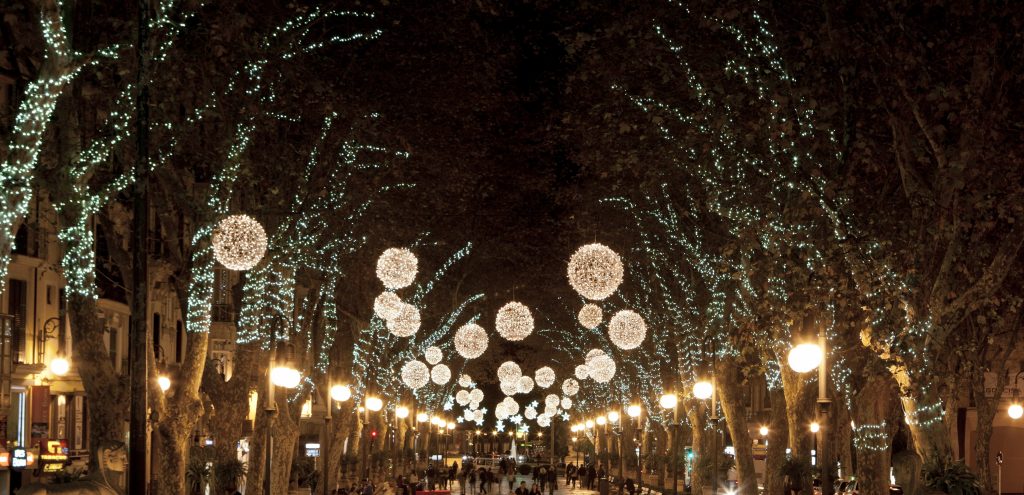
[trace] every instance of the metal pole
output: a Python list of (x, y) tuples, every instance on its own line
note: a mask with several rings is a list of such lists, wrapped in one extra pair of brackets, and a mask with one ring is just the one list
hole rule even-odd
[[(264, 495), (272, 495), (271, 484), (271, 479), (273, 440), (271, 433), (273, 421), (276, 411), (275, 394), (275, 387), (271, 379), (271, 373), (276, 357), (276, 339), (271, 344), (271, 351), (267, 371), (267, 385), (268, 389), (267, 398), (265, 409), (267, 415), (265, 429), (265, 451), (264, 455), (265, 461), (264, 469), (263, 490)], [(272, 332), (276, 332), (276, 328), (272, 328)], [(275, 333), (271, 339), (277, 338)]]
[(551, 442), (551, 465), (552, 467), (556, 466), (555, 457), (556, 456), (555, 451), (556, 447), (555, 428), (555, 420), (553, 415), (550, 426)]
[(713, 375), (712, 380), (711, 417), (714, 426), (713, 439), (712, 460), (713, 468), (712, 489), (712, 493), (716, 495), (719, 493), (719, 485), (718, 481), (719, 475), (719, 446), (718, 442), (719, 438), (717, 406), (717, 380)]
[(332, 433), (330, 428), (330, 424), (332, 420), (332, 412), (334, 401), (328, 390), (326, 405), (326, 411), (324, 421), (324, 433), (322, 454), (323, 462), (323, 495), (329, 495), (329, 482), (331, 481), (330, 464), (330, 448), (332, 441)]
[(677, 495), (678, 491), (678, 448), (680, 423), (678, 405), (674, 409), (673, 416), (672, 433), (671, 460), (673, 485), (672, 494)]
[(131, 324), (129, 353), (130, 359), (130, 422), (128, 492), (143, 495), (148, 493), (146, 465), (148, 445), (147, 436), (148, 384), (148, 345), (150, 341), (148, 319), (148, 265), (149, 203), (148, 198), (149, 166), (149, 101), (148, 70), (145, 52), (148, 45), (150, 14), (149, 0), (139, 0), (137, 4), (138, 12), (138, 31), (136, 80), (139, 90), (136, 100), (136, 159), (134, 172), (135, 178), (133, 199), (132, 258), (132, 275)]
[(642, 474), (643, 476), (642, 467), (642, 450), (644, 435), (642, 421), (642, 413), (637, 416), (637, 440), (636, 444), (637, 466), (637, 474), (638, 482), (637, 480), (638, 493), (642, 492), (643, 483)]
[(821, 495), (833, 495), (833, 486), (831, 480), (831, 453), (828, 442), (825, 436), (829, 428), (830, 400), (827, 395), (828, 375), (826, 337), (824, 329), (819, 331), (819, 345), (821, 349), (823, 358), (819, 367), (818, 388), (818, 401), (820, 415), (819, 424), (819, 433), (822, 441), (815, 439), (817, 443), (816, 450), (821, 449), (816, 452), (821, 474)]

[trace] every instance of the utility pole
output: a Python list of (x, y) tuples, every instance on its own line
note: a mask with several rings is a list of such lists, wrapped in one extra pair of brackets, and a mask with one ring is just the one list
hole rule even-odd
[(147, 419), (148, 415), (148, 347), (149, 343), (148, 308), (148, 261), (149, 205), (148, 196), (149, 164), (149, 100), (147, 50), (149, 33), (150, 7), (148, 0), (137, 0), (138, 18), (136, 52), (136, 84), (138, 91), (136, 98), (136, 161), (134, 167), (135, 182), (133, 187), (132, 272), (131, 326), (129, 347), (130, 365), (130, 419), (128, 493), (143, 495), (148, 493), (146, 466), (148, 455)]

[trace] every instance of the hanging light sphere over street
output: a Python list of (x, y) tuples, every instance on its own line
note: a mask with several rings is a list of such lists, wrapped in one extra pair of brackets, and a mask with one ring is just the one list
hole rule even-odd
[(599, 383), (607, 383), (614, 377), (617, 367), (615, 361), (603, 351), (588, 359), (587, 365), (590, 377), (595, 381)]
[(627, 407), (627, 413), (629, 416), (634, 418), (639, 417), (642, 411), (641, 406), (636, 404), (633, 404)]
[(713, 386), (710, 382), (705, 380), (702, 380), (695, 383), (693, 389), (693, 394), (695, 398), (703, 400), (707, 399), (711, 397), (713, 392)]
[(795, 346), (791, 349), (788, 355), (788, 363), (792, 370), (798, 373), (805, 373), (815, 369), (822, 363), (824, 357), (821, 347), (816, 344), (810, 343), (806, 343)]
[(590, 369), (586, 364), (582, 364), (575, 367), (574, 371), (574, 375), (577, 379), (582, 380), (587, 379), (590, 375)]
[(518, 381), (518, 387), (517, 392), (521, 394), (528, 394), (533, 391), (534, 387), (534, 380), (529, 376), (525, 375), (520, 377)]
[(412, 337), (418, 330), (421, 323), (420, 310), (411, 304), (403, 303), (402, 308), (397, 316), (391, 320), (387, 320), (386, 325), (389, 331), (397, 337)]
[(545, 397), (545, 407), (557, 407), (560, 403), (560, 397), (555, 394), (550, 394)]
[(477, 410), (473, 411), (474, 421), (478, 422), (482, 422), (484, 418), (484, 412), (481, 410)]
[(676, 395), (671, 393), (661, 395), (659, 402), (662, 408), (667, 409), (674, 409), (678, 403), (678, 399)]
[(411, 285), (415, 278), (418, 268), (418, 261), (416, 257), (410, 250), (403, 248), (389, 248), (382, 253), (377, 262), (376, 270), (376, 274), (386, 288), (393, 289), (400, 289)]
[(396, 293), (389, 291), (384, 291), (375, 298), (373, 308), (376, 315), (386, 321), (396, 318), (400, 313), (403, 308), (404, 303)]
[(415, 390), (426, 386), (430, 379), (430, 370), (426, 364), (417, 360), (411, 360), (404, 365), (401, 371), (402, 382), (409, 388)]
[(513, 301), (506, 304), (498, 311), (495, 321), (495, 330), (505, 339), (511, 341), (520, 341), (524, 339), (532, 333), (534, 328), (534, 319), (528, 307), (521, 303)]
[(563, 393), (568, 396), (573, 396), (577, 394), (579, 390), (579, 386), (578, 381), (572, 378), (569, 378), (563, 381), (562, 388)]
[(330, 389), (330, 394), (332, 399), (339, 402), (344, 402), (351, 398), (352, 393), (350, 388), (345, 385), (335, 384)]
[(618, 254), (608, 247), (598, 243), (581, 246), (572, 256), (568, 264), (567, 275), (571, 286), (582, 296), (591, 300), (602, 300), (614, 293), (622, 281), (624, 271), (622, 261)]
[(211, 240), (215, 259), (230, 270), (248, 270), (256, 266), (266, 253), (267, 245), (267, 237), (263, 228), (255, 219), (243, 214), (229, 216), (222, 219), (213, 231)]
[(573, 402), (571, 398), (567, 397), (563, 397), (560, 402), (560, 407), (565, 410), (568, 410), (572, 408)]
[(536, 408), (532, 406), (528, 406), (525, 410), (524, 415), (525, 418), (529, 420), (533, 420), (537, 418), (538, 414)]
[(515, 361), (506, 361), (500, 365), (497, 371), (497, 375), (500, 382), (517, 382), (522, 375), (521, 367)]
[(1007, 412), (1009, 417), (1014, 420), (1019, 419), (1024, 415), (1024, 406), (1018, 403), (1014, 403), (1009, 406)]
[(488, 344), (488, 337), (484, 328), (474, 323), (467, 323), (458, 329), (454, 337), (454, 342), (456, 350), (464, 359), (473, 359), (479, 357), (486, 351)]
[(436, 364), (431, 371), (431, 380), (438, 385), (445, 385), (451, 380), (451, 372), (449, 367), (444, 364)]
[(473, 385), (472, 378), (467, 374), (461, 374), (458, 380), (458, 386), (469, 388)]
[(641, 345), (645, 338), (647, 329), (645, 322), (639, 314), (630, 310), (621, 310), (613, 315), (608, 326), (608, 332), (609, 338), (613, 344), (622, 349), (627, 350), (635, 349)]
[(484, 395), (481, 389), (474, 389), (470, 391), (470, 398), (471, 402), (479, 403), (484, 399)]
[(554, 384), (556, 379), (556, 375), (554, 371), (551, 367), (546, 366), (536, 370), (534, 377), (535, 379), (535, 384), (541, 388), (547, 388)]
[(424, 357), (428, 364), (435, 365), (439, 363), (443, 358), (443, 354), (440, 348), (435, 346), (431, 346), (426, 349), (424, 353)]
[(536, 422), (538, 426), (546, 428), (550, 426), (551, 422), (551, 415), (542, 415), (537, 417)]
[(507, 381), (501, 381), (499, 384), (499, 388), (503, 394), (508, 395), (513, 395), (518, 393), (518, 380), (509, 380)]
[(365, 407), (370, 411), (376, 412), (381, 410), (383, 407), (383, 402), (380, 398), (373, 396), (368, 396), (365, 401)]
[(455, 396), (456, 403), (462, 406), (465, 406), (469, 404), (471, 400), (469, 394), (468, 390), (459, 390)]
[(275, 385), (280, 387), (289, 389), (297, 387), (301, 380), (301, 373), (296, 369), (286, 366), (276, 366), (271, 371), (271, 382)]
[(49, 364), (49, 369), (52, 374), (59, 377), (64, 376), (70, 371), (70, 363), (66, 358), (58, 356), (52, 359)]
[(583, 327), (589, 329), (593, 329), (600, 325), (603, 320), (603, 313), (601, 308), (597, 304), (588, 303), (582, 307), (578, 314), (578, 320)]
[(506, 396), (502, 403), (500, 404), (504, 404), (509, 416), (514, 415), (518, 413), (520, 408), (519, 404), (511, 397)]

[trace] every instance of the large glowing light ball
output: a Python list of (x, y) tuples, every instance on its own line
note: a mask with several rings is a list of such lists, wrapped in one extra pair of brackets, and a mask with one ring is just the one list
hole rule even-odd
[(486, 351), (488, 344), (488, 337), (486, 331), (480, 326), (474, 323), (467, 323), (458, 329), (454, 337), (454, 342), (456, 350), (464, 359), (473, 359), (479, 357)]
[(407, 249), (403, 248), (388, 248), (378, 259), (376, 269), (376, 274), (386, 288), (393, 289), (400, 289), (411, 285), (415, 278), (418, 268), (418, 261), (415, 255)]
[(575, 367), (574, 371), (574, 375), (577, 379), (582, 380), (587, 379), (590, 374), (590, 369), (586, 364), (582, 364)]
[(352, 392), (349, 386), (337, 384), (330, 387), (330, 395), (333, 400), (340, 402), (344, 402), (351, 398)]
[(545, 397), (545, 406), (551, 408), (558, 407), (560, 401), (560, 397), (555, 394), (550, 394)]
[(426, 349), (424, 353), (424, 357), (428, 364), (435, 365), (439, 363), (443, 358), (443, 354), (440, 348), (435, 346), (431, 346)]
[(212, 242), (215, 259), (228, 269), (235, 270), (248, 270), (256, 266), (266, 253), (267, 245), (267, 237), (263, 228), (255, 219), (243, 214), (227, 216), (219, 222), (212, 234)]
[(459, 386), (468, 388), (472, 386), (473, 384), (472, 378), (467, 374), (461, 374), (458, 380), (458, 384)]
[(535, 384), (541, 388), (547, 388), (554, 384), (556, 377), (554, 370), (550, 367), (545, 366), (536, 370), (534, 377), (535, 379)]
[(589, 329), (593, 329), (600, 325), (603, 320), (603, 313), (601, 308), (595, 304), (585, 304), (578, 313), (578, 320), (583, 327)]
[(286, 365), (278, 366), (271, 369), (271, 381), (275, 386), (292, 389), (298, 386), (301, 380), (301, 374), (299, 370), (290, 367)]
[(499, 387), (502, 393), (506, 395), (513, 395), (517, 393), (519, 388), (518, 380), (510, 380), (506, 381), (502, 381), (499, 383)]
[(431, 371), (431, 381), (438, 385), (443, 385), (448, 383), (451, 378), (451, 372), (449, 367), (444, 364), (436, 364)]
[(534, 388), (534, 380), (529, 376), (524, 375), (519, 378), (518, 383), (518, 393), (523, 394), (529, 394)]
[(412, 337), (418, 330), (421, 323), (420, 310), (411, 304), (403, 303), (402, 308), (397, 316), (387, 321), (386, 325), (389, 331), (394, 335), (398, 337)]
[(608, 326), (608, 332), (609, 338), (613, 344), (622, 349), (627, 350), (635, 349), (641, 345), (645, 338), (647, 329), (645, 322), (639, 314), (630, 310), (621, 310), (613, 315)]
[(562, 388), (563, 393), (568, 396), (572, 396), (576, 395), (579, 391), (579, 386), (578, 381), (572, 378), (569, 378), (563, 381)]
[(617, 366), (613, 359), (602, 351), (587, 358), (587, 367), (589, 371), (589, 376), (595, 381), (599, 383), (607, 383), (613, 378), (616, 372)]
[(711, 397), (713, 392), (713, 386), (710, 382), (705, 380), (702, 380), (695, 383), (693, 389), (693, 394), (695, 398), (703, 400), (707, 399)]
[(470, 391), (470, 398), (471, 402), (475, 402), (479, 403), (484, 399), (484, 395), (482, 389), (474, 389)]
[(542, 415), (537, 417), (536, 422), (538, 426), (543, 427), (549, 427), (551, 424), (551, 415)]
[(678, 399), (676, 395), (669, 393), (661, 396), (659, 402), (662, 408), (667, 409), (674, 409), (678, 403)]
[(501, 404), (504, 404), (506, 409), (510, 416), (518, 413), (520, 408), (519, 404), (511, 397), (505, 397)]
[(497, 375), (500, 382), (517, 382), (522, 375), (521, 367), (515, 361), (506, 361), (500, 365), (497, 371)]
[(795, 346), (791, 349), (788, 355), (788, 363), (792, 370), (798, 373), (806, 373), (818, 367), (823, 362), (823, 351), (819, 345), (811, 343), (806, 343)]
[(549, 404), (545, 404), (543, 415), (549, 416), (553, 416), (559, 412), (558, 404), (554, 405)]
[(478, 422), (478, 423), (483, 421), (484, 417), (484, 412), (481, 410), (475, 410), (474, 413), (474, 421)]
[(495, 407), (494, 411), (495, 417), (499, 420), (503, 420), (507, 418), (510, 414), (507, 409), (507, 405), (503, 402), (499, 402)]
[(1014, 403), (1009, 406), (1007, 412), (1010, 418), (1015, 420), (1021, 418), (1024, 414), (1024, 406), (1018, 403)]
[(455, 394), (455, 399), (458, 404), (462, 406), (465, 406), (469, 404), (471, 400), (469, 394), (468, 390), (460, 390)]
[(513, 301), (506, 304), (498, 311), (495, 322), (495, 329), (505, 339), (511, 341), (521, 341), (531, 334), (534, 328), (534, 320), (529, 308), (521, 303)]
[(608, 247), (597, 243), (584, 245), (576, 251), (569, 260), (567, 273), (570, 284), (579, 294), (588, 299), (595, 300), (602, 300), (613, 294), (623, 280), (624, 269), (622, 261), (618, 254)]
[(431, 374), (427, 365), (421, 361), (415, 360), (411, 360), (404, 365), (401, 371), (401, 377), (404, 384), (409, 388), (415, 390), (426, 386), (430, 379)]
[(390, 291), (384, 291), (375, 298), (373, 306), (374, 312), (377, 316), (387, 321), (396, 318), (400, 313), (403, 308), (404, 302), (400, 299), (398, 295)]

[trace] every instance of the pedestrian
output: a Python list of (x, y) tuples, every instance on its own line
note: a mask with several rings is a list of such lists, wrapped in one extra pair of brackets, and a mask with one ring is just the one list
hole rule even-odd
[(547, 470), (545, 466), (540, 466), (538, 474), (539, 474), (538, 478), (540, 483), (540, 491), (543, 492), (545, 488), (547, 480)]
[(581, 464), (577, 471), (577, 475), (579, 479), (580, 483), (580, 488), (585, 489), (587, 486), (587, 467), (583, 464)]
[(547, 481), (548, 491), (549, 495), (554, 495), (557, 483), (557, 476), (556, 471), (554, 465), (547, 471)]
[(484, 468), (480, 468), (479, 475), (480, 473), (479, 480), (479, 491), (481, 495), (487, 494), (487, 472)]
[(513, 491), (515, 479), (514, 471), (510, 470), (506, 475), (506, 479), (508, 486), (508, 493), (511, 495)]
[(536, 482), (532, 484), (528, 495), (543, 495), (542, 491)]
[(521, 481), (520, 486), (515, 490), (514, 495), (529, 495), (529, 490), (526, 486), (526, 482), (525, 481)]
[(591, 464), (588, 469), (588, 484), (587, 488), (593, 491), (597, 476), (597, 472), (593, 464)]
[(467, 478), (468, 486), (469, 490), (469, 494), (472, 495), (475, 493), (476, 483), (476, 470), (471, 468), (468, 469)]

